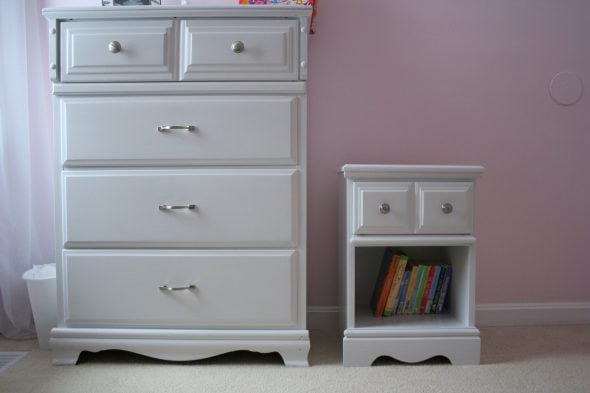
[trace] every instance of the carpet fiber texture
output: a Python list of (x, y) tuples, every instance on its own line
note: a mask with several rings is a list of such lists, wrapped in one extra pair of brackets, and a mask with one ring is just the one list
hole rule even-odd
[(336, 331), (311, 331), (310, 368), (286, 368), (278, 354), (260, 354), (240, 351), (205, 360), (177, 363), (161, 361), (119, 351), (107, 351), (99, 353), (83, 353), (76, 366), (52, 366), (50, 352), (37, 349), (35, 341), (13, 341), (0, 338), (0, 351), (32, 351), (0, 375), (0, 392), (27, 393), (160, 392), (282, 392), (352, 392), (356, 393), (373, 392), (434, 392), (441, 393), (516, 392), (523, 393), (590, 392), (590, 326), (570, 326), (485, 328), (481, 330), (482, 343), (481, 366), (452, 366), (443, 358), (436, 358), (417, 364), (404, 364), (391, 359), (379, 358), (372, 367), (346, 368), (341, 365), (341, 335)]

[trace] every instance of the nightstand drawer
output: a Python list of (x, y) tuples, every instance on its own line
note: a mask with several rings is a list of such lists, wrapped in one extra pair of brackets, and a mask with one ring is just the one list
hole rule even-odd
[(254, 19), (236, 20), (211, 20), (195, 19), (181, 22), (181, 38), (180, 79), (185, 80), (297, 80), (299, 75), (299, 46), (298, 21), (285, 19), (265, 20)]
[(123, 20), (125, 21), (75, 22), (62, 22), (61, 27), (61, 45), (63, 49), (61, 59), (61, 81), (68, 82), (150, 81), (168, 81), (173, 80), (176, 61), (174, 49), (174, 24), (172, 20)]
[(63, 215), (65, 248), (188, 247), (295, 247), (298, 241), (299, 175), (298, 170), (129, 170), (65, 172), (62, 179), (64, 198)]
[(62, 144), (64, 166), (121, 165), (174, 165), (197, 164), (232, 165), (261, 164), (266, 165), (297, 164), (297, 146), (300, 110), (299, 97), (287, 95), (275, 96), (256, 95), (222, 96), (129, 96), (107, 97), (60, 97)]
[(413, 210), (413, 184), (408, 182), (399, 182), (394, 183), (386, 182), (359, 182), (354, 184), (354, 221), (353, 225), (355, 234), (394, 234), (413, 233), (414, 218), (411, 213)]
[(416, 231), (416, 233), (425, 234), (466, 234), (473, 233), (474, 201), (474, 187), (472, 182), (422, 182), (416, 184), (417, 206), (418, 221)]
[(65, 320), (69, 327), (83, 327), (222, 328), (278, 328), (294, 326), (296, 320), (297, 276), (298, 253), (291, 250), (277, 251), (247, 250), (231, 251), (108, 251), (100, 252), (64, 251), (63, 267), (65, 295)]

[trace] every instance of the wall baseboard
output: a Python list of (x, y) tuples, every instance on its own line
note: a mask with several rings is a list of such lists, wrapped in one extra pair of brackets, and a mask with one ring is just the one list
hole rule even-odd
[[(551, 303), (502, 303), (480, 304), (476, 305), (475, 318), (477, 327), (500, 326), (554, 325), (577, 324), (590, 324), (590, 302), (553, 302)], [(340, 308), (336, 306), (318, 306), (316, 307), (308, 307), (307, 317), (309, 329), (318, 330), (340, 330), (339, 322)]]
[(476, 326), (480, 327), (491, 326), (511, 326), (544, 325), (581, 324), (590, 324), (590, 302), (554, 302), (552, 303), (503, 303), (481, 304), (476, 305)]

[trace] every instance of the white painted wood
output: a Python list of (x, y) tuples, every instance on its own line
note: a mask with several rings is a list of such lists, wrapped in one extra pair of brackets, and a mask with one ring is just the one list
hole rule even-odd
[[(406, 182), (393, 183), (381, 182), (356, 182), (353, 184), (355, 203), (359, 205), (354, 209), (354, 234), (399, 234), (412, 233), (414, 224), (413, 205), (414, 200), (413, 191), (413, 184)], [(385, 205), (388, 210), (383, 210)]]
[[(169, 20), (153, 20), (81, 22), (75, 21), (61, 23), (61, 45), (64, 49), (61, 53), (61, 80), (67, 82), (146, 81), (163, 81), (175, 79), (174, 71), (176, 63), (174, 21)], [(117, 53), (113, 53), (108, 49), (111, 42), (118, 42), (122, 49)]]
[(244, 95), (263, 94), (261, 95), (292, 94), (303, 98), (306, 92), (307, 82), (292, 82), (270, 81), (262, 83), (249, 81), (251, 82), (180, 82), (122, 83), (57, 83), (53, 85), (53, 91), (55, 96), (73, 96), (77, 97), (90, 96), (137, 95), (141, 96), (154, 95), (167, 96), (190, 95)]
[(347, 164), (342, 167), (342, 172), (345, 178), (358, 180), (363, 179), (379, 179), (383, 180), (392, 179), (396, 180), (409, 179), (427, 179), (432, 180), (436, 179), (453, 180), (474, 180), (482, 174), (484, 170), (483, 166), (443, 165), (388, 165), (366, 164)]
[(52, 331), (51, 345), (53, 349), (53, 363), (57, 365), (75, 365), (82, 348), (87, 351), (96, 352), (116, 348), (163, 360), (182, 361), (196, 360), (218, 355), (229, 351), (246, 350), (263, 353), (278, 352), (282, 357), (286, 366), (308, 366), (307, 358), (310, 347), (309, 335), (307, 330), (290, 329), (286, 330), (197, 330), (167, 329), (116, 329), (56, 328)]
[[(417, 212), (416, 233), (429, 234), (468, 234), (473, 232), (473, 222), (474, 210), (473, 206), (474, 194), (474, 184), (470, 182), (420, 182), (416, 184)], [(442, 204), (450, 204), (453, 210), (449, 213), (445, 213), (442, 208)]]
[[(345, 276), (342, 280), (345, 318), (343, 345), (343, 364), (349, 366), (370, 366), (379, 356), (389, 356), (402, 361), (414, 363), (439, 355), (445, 356), (454, 364), (479, 364), (480, 349), (479, 331), (475, 326), (475, 238), (472, 234), (474, 209), (474, 180), (484, 169), (480, 167), (444, 166), (346, 165), (342, 169), (346, 184), (343, 219), (346, 223), (342, 251)], [(445, 263), (453, 266), (448, 308), (443, 313), (426, 315), (395, 315), (391, 317), (375, 317), (369, 307), (369, 300), (374, 289), (385, 247), (395, 247), (402, 250), (412, 259), (425, 263)], [(390, 206), (399, 217), (406, 217), (406, 226), (387, 225), (387, 221), (373, 211), (389, 196)], [(458, 217), (438, 217), (432, 205), (447, 202), (452, 202)], [(376, 194), (363, 195), (365, 189)], [(414, 229), (414, 221), (420, 224)]]
[(351, 367), (364, 367), (372, 365), (377, 358), (385, 356), (409, 363), (417, 363), (438, 356), (444, 356), (454, 365), (468, 365), (479, 364), (480, 360), (481, 341), (479, 337), (440, 337), (433, 336), (429, 337), (379, 338), (352, 338), (344, 337), (343, 342), (343, 365)]
[(547, 325), (584, 324), (590, 324), (590, 302), (547, 302), (545, 303), (501, 303), (477, 304), (475, 312), (476, 316), (476, 323), (478, 327), (499, 326), (514, 326)]
[[(64, 172), (63, 185), (64, 204), (63, 208), (64, 236), (64, 248), (94, 247), (209, 247), (241, 247), (245, 246), (272, 247), (296, 247), (298, 240), (298, 171), (290, 170), (169, 170), (96, 171), (74, 172)], [(195, 209), (161, 210), (159, 205), (186, 206), (194, 204)]]
[[(64, 251), (65, 303), (65, 323), (71, 327), (140, 327), (209, 328), (216, 329), (239, 328), (280, 328), (296, 326), (297, 256), (296, 251), (231, 251), (216, 250), (182, 252), (140, 251), (126, 252)], [(161, 286), (183, 288), (194, 284), (194, 289), (162, 290)]]
[[(236, 350), (280, 353), (286, 365), (306, 366), (310, 343), (306, 323), (306, 178), (307, 86), (298, 59), (307, 59), (307, 34), (300, 31), (308, 22), (312, 7), (122, 7), (49, 9), (42, 12), (57, 29), (49, 51), (58, 64), (53, 73), (56, 165), (59, 326), (51, 333), (55, 364), (75, 364), (80, 352), (120, 349), (168, 360), (194, 360)], [(229, 64), (217, 81), (212, 74), (198, 82), (180, 81), (181, 54), (190, 52), (181, 46), (180, 25), (198, 21), (221, 34), (245, 30), (255, 19), (258, 31), (275, 38), (253, 37), (267, 52), (251, 64)], [(100, 54), (105, 45), (99, 41), (116, 32), (142, 48), (149, 42), (150, 50), (119, 64)], [(173, 291), (164, 299), (159, 289), (149, 293), (144, 285), (166, 279), (172, 284), (198, 275), (208, 279), (197, 286), (198, 292)], [(142, 132), (146, 126), (151, 134), (161, 121), (194, 120), (199, 115), (197, 134), (173, 133), (146, 137)], [(196, 196), (198, 209), (159, 211), (158, 204), (183, 205)], [(83, 48), (67, 42), (81, 36), (89, 44)], [(219, 55), (213, 45), (202, 61)], [(155, 40), (138, 34), (144, 25)], [(129, 45), (121, 42), (123, 51), (110, 55), (129, 54)], [(244, 70), (258, 67), (261, 74), (255, 77)], [(261, 82), (270, 71), (278, 79)], [(272, 63), (281, 57), (283, 66)], [(66, 59), (76, 59), (75, 68)], [(164, 142), (153, 138), (170, 137)]]
[(234, 18), (238, 19), (247, 18), (295, 18), (310, 17), (312, 12), (312, 6), (285, 5), (280, 7), (269, 5), (238, 6), (216, 5), (202, 5), (180, 6), (168, 5), (164, 7), (145, 6), (123, 7), (64, 7), (43, 9), (43, 15), (48, 19), (68, 20), (73, 19), (84, 21), (102, 19), (114, 20), (121, 19), (140, 19), (181, 18)]
[[(221, 96), (174, 96), (66, 97), (60, 99), (60, 112), (64, 159), (64, 166), (169, 165), (208, 164), (226, 165), (247, 164), (295, 164), (297, 160), (297, 139), (299, 127), (299, 98), (292, 96), (279, 96), (255, 95), (242, 96), (225, 95)], [(193, 126), (194, 130), (157, 131), (160, 126)]]
[[(237, 20), (227, 20), (219, 19), (207, 20), (198, 19), (181, 21), (180, 43), (181, 47), (180, 72), (181, 80), (297, 80), (299, 76), (299, 47), (298, 20), (290, 19), (265, 20), (259, 19)], [(242, 42), (243, 50), (236, 52), (232, 50), (232, 44)]]

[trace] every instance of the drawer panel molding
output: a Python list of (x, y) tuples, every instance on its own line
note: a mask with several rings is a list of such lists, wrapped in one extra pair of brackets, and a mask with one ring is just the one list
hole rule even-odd
[[(92, 252), (64, 251), (65, 319), (69, 327), (206, 328), (224, 329), (233, 328), (292, 327), (296, 326), (298, 253), (292, 250), (278, 251), (219, 251), (151, 251), (117, 251)], [(162, 289), (166, 286), (177, 290)]]
[[(191, 247), (295, 247), (298, 243), (299, 171), (289, 170), (158, 170), (64, 172), (63, 181), (64, 204), (63, 208), (64, 244), (65, 248)], [(173, 209), (159, 208), (163, 206), (183, 206), (187, 208)]]
[(173, 20), (137, 20), (135, 21), (65, 22), (61, 23), (61, 44), (63, 48), (61, 59), (61, 79), (65, 82), (147, 81), (171, 81), (175, 79), (176, 58), (175, 39), (175, 24)]

